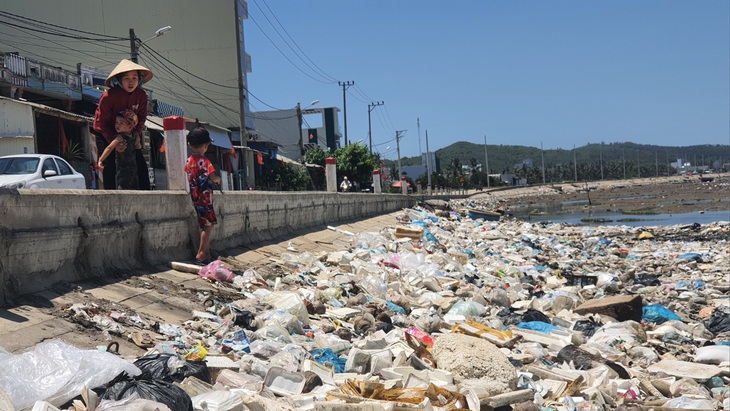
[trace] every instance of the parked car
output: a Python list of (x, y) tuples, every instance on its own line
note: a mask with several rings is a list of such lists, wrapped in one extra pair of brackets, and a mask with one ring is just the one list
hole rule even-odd
[(86, 189), (86, 183), (85, 178), (63, 159), (57, 156), (42, 154), (24, 154), (20, 155), (12, 155), (0, 157), (0, 188), (52, 188), (75, 189)]

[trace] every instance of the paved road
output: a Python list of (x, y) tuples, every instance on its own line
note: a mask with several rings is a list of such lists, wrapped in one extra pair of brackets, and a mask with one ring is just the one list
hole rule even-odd
[[(0, 309), (0, 346), (9, 352), (18, 353), (31, 349), (37, 344), (48, 339), (58, 339), (83, 349), (90, 349), (108, 344), (109, 340), (89, 322), (85, 326), (69, 319), (72, 304), (97, 304), (101, 306), (101, 314), (112, 308), (129, 316), (135, 312), (143, 318), (153, 319), (160, 322), (179, 325), (192, 318), (192, 310), (204, 310), (204, 300), (219, 292), (212, 284), (193, 274), (173, 270), (168, 267), (151, 267), (146, 272), (108, 273), (96, 279), (69, 284), (58, 284), (54, 289), (20, 297), (13, 308)], [(276, 239), (248, 249), (239, 248), (222, 251), (221, 257), (232, 259), (240, 269), (270, 269), (279, 265), (278, 260), (291, 244), (300, 252), (308, 251), (312, 252), (346, 250), (350, 245), (350, 236), (322, 227), (288, 237)], [(396, 224), (396, 212), (334, 227), (353, 233), (377, 231)], [(120, 343), (120, 352), (123, 356), (136, 358), (147, 352), (124, 338), (113, 336), (113, 340)]]

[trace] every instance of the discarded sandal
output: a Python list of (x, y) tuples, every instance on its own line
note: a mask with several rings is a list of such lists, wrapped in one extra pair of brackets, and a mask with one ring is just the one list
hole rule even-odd
[(148, 333), (144, 333), (139, 331), (135, 331), (130, 334), (130, 338), (138, 347), (143, 348), (152, 348), (155, 344), (153, 340)]

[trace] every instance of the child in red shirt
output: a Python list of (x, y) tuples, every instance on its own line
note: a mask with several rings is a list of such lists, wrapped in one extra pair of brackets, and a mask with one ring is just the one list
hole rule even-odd
[(220, 184), (220, 179), (215, 173), (215, 168), (205, 154), (211, 141), (208, 131), (201, 127), (189, 132), (187, 138), (188, 145), (193, 153), (188, 159), (184, 169), (187, 174), (191, 198), (196, 212), (199, 226), (201, 230), (200, 246), (195, 258), (196, 263), (206, 265), (211, 262), (210, 247), (212, 229), (217, 222), (213, 204), (213, 183)]

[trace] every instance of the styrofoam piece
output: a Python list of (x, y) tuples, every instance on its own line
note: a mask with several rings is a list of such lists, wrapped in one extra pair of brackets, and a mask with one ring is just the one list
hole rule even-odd
[(303, 362), (302, 367), (302, 371), (310, 371), (315, 373), (321, 378), (323, 383), (328, 384), (335, 385), (333, 377), (334, 376), (334, 372), (333, 368), (308, 359)]
[(211, 377), (211, 381), (215, 381), (222, 370), (231, 370), (237, 373), (240, 369), (240, 365), (234, 361), (229, 358), (225, 356), (208, 355), (205, 360)]
[(650, 365), (646, 370), (653, 373), (663, 372), (669, 375), (681, 378), (690, 378), (700, 382), (704, 382), (715, 376), (720, 375), (723, 371), (721, 368), (713, 365), (702, 364), (683, 361), (665, 359), (657, 363)]
[(385, 368), (380, 371), (380, 375), (387, 379), (391, 379), (400, 378), (405, 380), (407, 376), (413, 374), (417, 376), (418, 378), (435, 383), (438, 382), (449, 384), (453, 384), (453, 377), (450, 372), (438, 369), (430, 370), (417, 370), (413, 367), (404, 366), (404, 367)]
[(302, 393), (306, 381), (304, 374), (296, 372), (291, 372), (281, 367), (271, 367), (268, 371), (264, 380), (264, 385), (276, 394), (284, 396)]
[(360, 380), (369, 378), (370, 374), (347, 373), (336, 373), (333, 377), (336, 384), (335, 385), (339, 386), (346, 382), (346, 380), (351, 379), (358, 379)]
[(388, 347), (393, 357), (397, 357), (402, 351), (407, 358), (414, 353), (414, 350), (410, 347), (403, 341), (398, 341), (388, 346)]
[(393, 366), (392, 360), (389, 356), (388, 358), (376, 355), (372, 355), (370, 361), (370, 369), (371, 373), (376, 374), (382, 369)]
[(349, 403), (330, 401), (323, 402), (316, 402), (314, 405), (314, 410), (319, 411), (395, 411), (395, 404), (383, 402), (375, 402), (369, 401), (358, 403)]
[(298, 395), (293, 395), (289, 397), (293, 403), (295, 409), (300, 410), (312, 410), (316, 407), (314, 405), (316, 396), (313, 394), (300, 394)]
[(325, 317), (329, 317), (342, 320), (345, 320), (356, 315), (361, 313), (361, 310), (358, 310), (347, 307), (343, 307), (337, 308), (328, 309), (326, 313), (321, 316)]
[(216, 390), (196, 396), (191, 399), (195, 411), (242, 411), (247, 410), (240, 395), (229, 391), (220, 390)]
[(369, 352), (355, 348), (352, 348), (349, 353), (345, 367), (345, 372), (349, 372), (364, 373), (368, 371), (369, 367), (371, 354)]
[(569, 332), (565, 335), (554, 333), (547, 334), (532, 330), (513, 328), (512, 332), (522, 337), (526, 341), (537, 342), (553, 350), (558, 351), (564, 347), (573, 343), (572, 340), (572, 336)]

